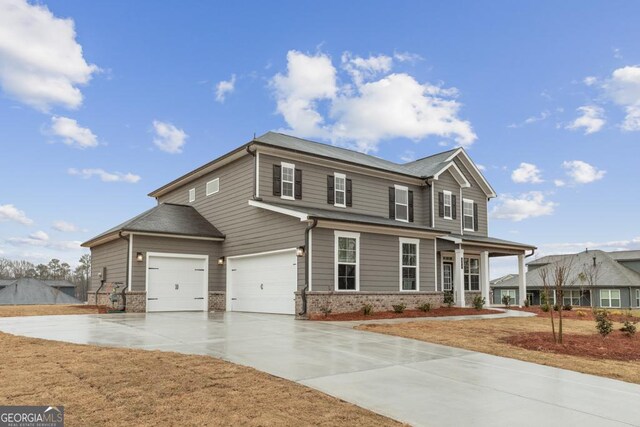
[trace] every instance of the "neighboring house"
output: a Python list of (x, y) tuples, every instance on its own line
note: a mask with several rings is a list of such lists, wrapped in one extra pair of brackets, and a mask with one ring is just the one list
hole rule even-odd
[(15, 279), (3, 280), (0, 284), (3, 287), (0, 290), (0, 305), (17, 305), (78, 304), (82, 302), (62, 291), (66, 287), (59, 289), (38, 279), (30, 278)]
[[(562, 304), (568, 304), (574, 306), (588, 306), (614, 308), (640, 308), (640, 250), (630, 251), (606, 252), (598, 250), (588, 250), (583, 252), (574, 254), (545, 256), (527, 263), (528, 271), (526, 275), (527, 297), (532, 305), (540, 305), (544, 288), (540, 274), (541, 269), (546, 269), (552, 282), (554, 269), (558, 265), (566, 265), (569, 269), (569, 274), (563, 292), (563, 299)], [(491, 284), (493, 299), (493, 304), (501, 304), (504, 295), (510, 295), (514, 301), (519, 301), (520, 293), (518, 288), (517, 275), (514, 277)], [(552, 292), (549, 303), (555, 303), (555, 296)]]
[[(72, 297), (76, 298), (76, 286), (73, 284), (66, 280), (60, 280), (38, 279), (33, 280), (39, 280), (40, 282), (50, 286)], [(12, 284), (17, 280), (15, 279), (0, 279), (0, 290), (4, 289), (3, 288)]]
[[(92, 277), (88, 301), (106, 303), (109, 290), (116, 284), (125, 289), (127, 311), (220, 310), (296, 314), (354, 311), (371, 302), (376, 310), (387, 310), (398, 301), (413, 307), (427, 301), (441, 303), (444, 291), (452, 291), (458, 306), (466, 306), (474, 295), (481, 294), (489, 301), (489, 257), (518, 256), (523, 279), (525, 255), (536, 247), (488, 236), (488, 201), (497, 195), (462, 147), (401, 165), (358, 152), (280, 134), (269, 132), (149, 193), (158, 203), (152, 209), (82, 244), (92, 251)], [(518, 286), (526, 290), (524, 279)]]

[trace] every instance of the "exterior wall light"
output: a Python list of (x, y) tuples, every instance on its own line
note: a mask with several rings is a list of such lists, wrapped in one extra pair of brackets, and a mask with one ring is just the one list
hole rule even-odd
[(299, 257), (304, 257), (305, 255), (305, 246), (301, 246), (296, 249), (296, 256)]
[(221, 266), (225, 264), (225, 257), (223, 256), (221, 257), (219, 257), (217, 261), (217, 264)]
[(143, 253), (141, 252), (137, 252), (136, 257), (136, 261), (138, 262), (142, 262), (143, 260)]

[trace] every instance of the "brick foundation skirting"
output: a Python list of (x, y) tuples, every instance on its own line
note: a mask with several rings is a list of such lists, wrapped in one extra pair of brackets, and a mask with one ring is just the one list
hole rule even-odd
[(208, 309), (210, 312), (217, 311), (226, 311), (226, 293), (223, 291), (210, 291), (209, 294), (208, 305)]
[[(417, 292), (413, 293), (385, 292), (306, 292), (307, 304), (307, 315), (322, 314), (324, 310), (331, 310), (331, 313), (340, 313), (353, 312), (361, 310), (364, 304), (371, 304), (374, 311), (387, 311), (392, 310), (392, 305), (404, 303), (408, 309), (415, 309), (420, 305), (428, 302), (435, 307), (440, 307), (443, 303), (443, 294), (440, 292)], [(300, 292), (296, 292), (296, 315), (302, 311), (302, 297)]]
[[(146, 292), (136, 291), (126, 291), (126, 312), (136, 313), (145, 312), (146, 310)], [(99, 292), (96, 301), (96, 296), (95, 292), (89, 292), (88, 297), (88, 304), (107, 306), (112, 309), (113, 305), (109, 298), (111, 292)], [(118, 302), (114, 306), (119, 309), (122, 305), (122, 298), (119, 292), (118, 297)]]

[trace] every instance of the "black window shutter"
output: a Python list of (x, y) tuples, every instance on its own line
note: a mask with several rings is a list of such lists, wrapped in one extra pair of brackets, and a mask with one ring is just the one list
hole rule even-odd
[(393, 187), (389, 187), (389, 218), (391, 219), (395, 219), (395, 188)]
[(295, 170), (294, 179), (294, 191), (295, 199), (302, 199), (302, 170), (296, 168)]
[(478, 215), (478, 205), (479, 204), (475, 203), (473, 205), (474, 224), (474, 231), (478, 231), (478, 222), (479, 224)]
[(281, 194), (281, 166), (279, 165), (275, 165), (274, 163), (273, 168), (273, 195), (276, 196), (280, 196)]
[(332, 175), (327, 175), (327, 203), (333, 205), (334, 203), (334, 176)]
[(454, 195), (451, 196), (452, 202), (452, 219), (456, 219), (457, 217), (457, 207), (456, 196)]
[(413, 222), (414, 220), (414, 214), (413, 191), (408, 191), (408, 216), (409, 222)]
[(444, 217), (444, 194), (443, 192), (439, 192), (438, 194), (439, 208), (439, 217)]
[(350, 179), (346, 179), (346, 206), (351, 208), (352, 204), (352, 180)]

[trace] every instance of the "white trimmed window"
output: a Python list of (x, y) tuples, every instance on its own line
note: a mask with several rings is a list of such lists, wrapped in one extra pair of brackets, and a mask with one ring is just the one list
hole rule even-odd
[(400, 238), (400, 291), (419, 291), (419, 239)]
[(600, 289), (600, 306), (607, 308), (620, 308), (621, 306), (620, 290), (616, 289)]
[(474, 201), (467, 199), (463, 199), (463, 226), (465, 231), (474, 231), (474, 220), (475, 222), (474, 213)]
[(206, 195), (208, 196), (219, 192), (219, 178), (217, 178), (206, 183)]
[(335, 231), (335, 289), (338, 291), (355, 291), (359, 290), (359, 241), (360, 237), (359, 233), (354, 233)]
[(195, 201), (196, 197), (195, 188), (193, 188), (188, 191), (188, 199), (190, 203)]
[(464, 258), (464, 289), (467, 291), (480, 291), (479, 270), (479, 258)]
[(444, 190), (446, 191), (443, 191), (444, 211), (444, 218), (447, 219), (452, 219), (452, 193), (449, 191)]
[[(549, 288), (548, 293), (548, 297), (547, 304), (550, 305), (555, 305), (556, 303), (556, 292), (554, 288)], [(544, 289), (540, 291), (541, 305), (544, 303)]]
[(514, 289), (502, 289), (500, 293), (500, 299), (499, 303), (502, 304), (505, 296), (509, 296), (510, 298), (509, 303), (512, 304), (516, 302), (517, 301), (516, 294), (516, 290)]
[(637, 289), (636, 292), (636, 307), (640, 307), (640, 289)]
[(294, 200), (294, 185), (295, 169), (295, 165), (293, 164), (282, 162), (281, 165), (281, 198), (285, 199)]
[(581, 304), (581, 291), (579, 290), (564, 290), (563, 293), (563, 305), (580, 306)]
[(408, 222), (409, 218), (408, 188), (409, 187), (403, 186), (395, 185), (395, 219), (404, 222)]
[(345, 174), (338, 173), (334, 173), (334, 206), (339, 207), (346, 207), (346, 178)]

